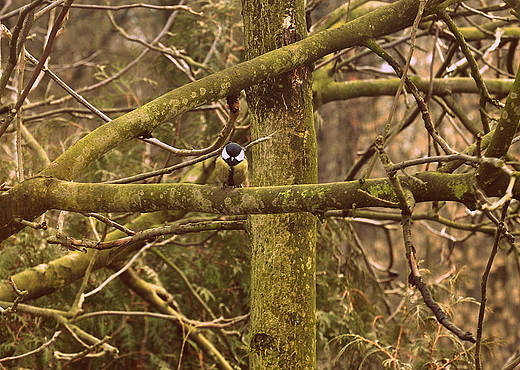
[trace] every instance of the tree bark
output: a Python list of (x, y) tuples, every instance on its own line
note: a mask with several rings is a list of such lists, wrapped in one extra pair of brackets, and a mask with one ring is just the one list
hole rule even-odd
[[(316, 332), (315, 253), (316, 221), (314, 216), (307, 213), (291, 213), (276, 215), (250, 215), (249, 228), (252, 243), (251, 280), (251, 326), (250, 363), (252, 369), (314, 369), (316, 362)], [(316, 137), (313, 122), (310, 67), (301, 67), (265, 81), (248, 89), (247, 94), (252, 123), (251, 130), (253, 139), (273, 134), (272, 139), (255, 146), (253, 150), (252, 185), (259, 186), (313, 183), (317, 181)], [(276, 48), (296, 42), (306, 36), (304, 2), (273, 0), (266, 1), (244, 0), (243, 5), (246, 57), (251, 59)]]

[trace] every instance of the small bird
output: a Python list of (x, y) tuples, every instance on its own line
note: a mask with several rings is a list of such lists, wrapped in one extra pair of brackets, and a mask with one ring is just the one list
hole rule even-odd
[(222, 184), (222, 188), (230, 187), (233, 188), (242, 187), (242, 183), (247, 179), (248, 167), (247, 159), (243, 148), (236, 143), (232, 142), (226, 145), (222, 151), (221, 156), (217, 157), (215, 170), (217, 180)]

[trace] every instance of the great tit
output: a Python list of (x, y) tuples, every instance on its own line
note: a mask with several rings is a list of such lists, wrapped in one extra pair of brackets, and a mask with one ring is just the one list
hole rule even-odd
[(248, 171), (248, 164), (244, 150), (239, 144), (232, 142), (226, 145), (222, 151), (221, 155), (217, 158), (215, 170), (216, 172), (216, 179), (221, 183), (223, 188), (229, 187), (233, 188), (242, 187), (242, 183), (246, 180)]

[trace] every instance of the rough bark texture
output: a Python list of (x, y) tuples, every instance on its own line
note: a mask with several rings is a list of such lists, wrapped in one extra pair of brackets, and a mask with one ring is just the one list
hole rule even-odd
[[(302, 213), (276, 215), (250, 216), (249, 223), (252, 246), (251, 329), (250, 360), (252, 369), (314, 369), (316, 361), (315, 338), (315, 245), (316, 221), (313, 215)], [(272, 139), (255, 146), (253, 150), (253, 171), (252, 186), (258, 186), (312, 183), (317, 181), (316, 140), (312, 117), (311, 72), (310, 67), (302, 67), (267, 80), (246, 90), (251, 114), (253, 139), (274, 134)], [(306, 34), (303, 1), (271, 1), (243, 0), (243, 8), (247, 58), (251, 59), (266, 52), (302, 39)]]

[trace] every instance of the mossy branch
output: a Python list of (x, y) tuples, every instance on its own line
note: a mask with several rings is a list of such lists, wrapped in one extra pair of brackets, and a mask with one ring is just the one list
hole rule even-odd
[[(520, 111), (518, 108), (520, 105), (520, 70), (519, 68), (515, 80), (502, 111), (490, 142), (485, 152), (485, 156), (499, 158), (506, 156), (513, 140), (520, 127)], [(499, 181), (501, 174), (500, 168), (495, 167), (489, 164), (482, 164), (477, 171), (477, 177), (479, 181), (479, 186), (487, 193), (494, 182)]]
[[(331, 81), (325, 84), (320, 84), (315, 81), (315, 106), (320, 106), (333, 101), (353, 99), (360, 97), (372, 97), (384, 95), (392, 96), (396, 93), (400, 80), (395, 78), (393, 79), (358, 80), (341, 82)], [(436, 78), (432, 80), (411, 76), (410, 79), (417, 88), (423, 93), (427, 94), (431, 81), (432, 87), (432, 94), (436, 96), (447, 96), (460, 93), (478, 94), (479, 92), (473, 79), (468, 77), (456, 77), (448, 79), (442, 78)], [(513, 79), (485, 79), (484, 83), (487, 87), (490, 93), (504, 96), (509, 93), (513, 83)]]
[[(222, 189), (216, 186), (189, 184), (112, 184), (78, 183), (46, 178), (33, 178), (15, 187), (2, 197), (4, 211), (0, 216), (0, 224), (7, 225), (15, 217), (27, 219), (26, 214), (38, 210), (40, 213), (50, 209), (57, 209), (78, 212), (151, 212), (162, 210), (181, 210), (222, 214), (267, 214), (293, 212), (310, 212), (314, 214), (321, 214), (327, 210), (384, 206), (387, 207), (392, 204), (397, 208), (397, 199), (388, 179), (374, 179), (324, 184), (312, 184), (233, 189)], [(399, 179), (410, 188), (418, 202), (435, 201), (451, 201), (462, 202), (472, 209), (472, 203), (474, 188), (474, 177), (473, 173), (461, 174), (446, 174), (430, 172), (420, 172), (411, 177), (403, 176)], [(0, 230), (0, 237), (7, 237), (9, 233), (6, 226)]]
[[(415, 18), (419, 4), (419, 0), (402, 0), (379, 8), (342, 26), (322, 31), (300, 41), (272, 51), (255, 58), (180, 87), (161, 96), (141, 107), (101, 126), (80, 140), (39, 173), (42, 175), (67, 180), (73, 180), (87, 165), (115, 147), (144, 133), (150, 132), (165, 121), (206, 103), (236, 94), (243, 89), (280, 74), (305, 65), (310, 65), (321, 57), (341, 49), (362, 44), (365, 40), (393, 33), (411, 25)], [(439, 0), (433, 0), (428, 3), (426, 11), (439, 4)]]

